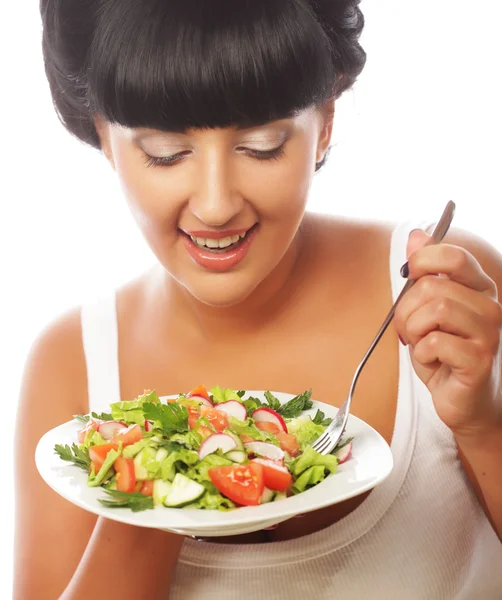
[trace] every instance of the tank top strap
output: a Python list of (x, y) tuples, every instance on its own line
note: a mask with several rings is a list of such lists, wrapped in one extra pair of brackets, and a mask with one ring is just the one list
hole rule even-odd
[(110, 403), (121, 400), (119, 369), (117, 312), (116, 307), (116, 295), (114, 290), (113, 292), (84, 305), (81, 310), (81, 321), (83, 345), (87, 372), (89, 411), (103, 412), (108, 410)]

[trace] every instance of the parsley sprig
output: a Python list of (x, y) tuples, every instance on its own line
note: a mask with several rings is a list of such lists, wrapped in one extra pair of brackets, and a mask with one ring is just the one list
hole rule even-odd
[(146, 419), (159, 422), (162, 429), (166, 434), (179, 433), (187, 432), (189, 430), (188, 421), (189, 412), (185, 406), (175, 403), (160, 404), (146, 403), (143, 406), (144, 415)]
[(88, 450), (85, 448), (81, 448), (74, 443), (73, 446), (56, 444), (54, 448), (55, 453), (59, 455), (62, 460), (72, 462), (78, 466), (88, 471), (90, 469), (91, 463)]
[(73, 418), (83, 423), (88, 423), (92, 415), (93, 418), (105, 421), (109, 421), (113, 420), (113, 419), (112, 415), (108, 413), (104, 413), (98, 414), (96, 412), (92, 412), (91, 415), (83, 415), (79, 414), (73, 415)]
[(133, 512), (137, 512), (154, 508), (153, 507), (153, 498), (140, 493), (132, 492), (134, 493), (121, 492), (117, 490), (104, 490), (110, 497), (110, 499), (104, 498), (98, 500), (104, 505), (108, 507), (119, 508), (130, 508)]

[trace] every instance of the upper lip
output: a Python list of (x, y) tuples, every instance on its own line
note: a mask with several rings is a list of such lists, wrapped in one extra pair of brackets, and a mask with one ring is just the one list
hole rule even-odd
[(238, 235), (245, 233), (251, 228), (247, 227), (248, 228), (234, 229), (222, 231), (215, 231), (193, 230), (182, 230), (188, 235), (197, 238), (221, 239)]

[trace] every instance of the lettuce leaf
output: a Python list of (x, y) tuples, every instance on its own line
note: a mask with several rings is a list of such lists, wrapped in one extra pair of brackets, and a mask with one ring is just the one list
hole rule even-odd
[(292, 486), (292, 490), (294, 494), (300, 493), (324, 480), (326, 476), (324, 466), (321, 465), (317, 466), (312, 466), (302, 473)]
[(300, 445), (302, 452), (319, 437), (325, 430), (326, 426), (322, 424), (316, 424), (309, 415), (306, 415), (293, 419), (287, 424), (288, 432), (295, 435)]
[(176, 472), (186, 472), (188, 467), (192, 466), (198, 462), (198, 453), (188, 450), (177, 444), (172, 444), (177, 448), (166, 448), (170, 454), (160, 463), (160, 479), (173, 481)]
[(88, 487), (96, 487), (103, 483), (107, 478), (113, 474), (112, 468), (115, 461), (121, 454), (120, 450), (115, 450), (111, 449), (108, 453), (106, 458), (100, 470), (96, 474), (93, 468), (88, 478)]
[(91, 446), (103, 444), (107, 443), (105, 439), (104, 439), (96, 430), (92, 429), (87, 432), (84, 441), (81, 447), (89, 448)]
[(296, 477), (300, 476), (304, 471), (313, 466), (321, 466), (329, 473), (336, 473), (338, 466), (338, 459), (333, 455), (323, 455), (317, 452), (310, 446), (305, 449), (302, 455), (295, 459), (289, 466), (290, 472)]
[(122, 421), (128, 424), (137, 424), (144, 427), (145, 421), (145, 417), (143, 411), (143, 406), (145, 403), (160, 404), (160, 400), (155, 391), (144, 394), (131, 401), (121, 401), (111, 404), (111, 414), (114, 420)]
[(210, 391), (211, 396), (212, 395), (213, 399), (213, 403), (217, 404), (231, 400), (235, 400), (241, 402), (243, 401), (236, 391), (228, 388), (224, 389), (219, 386), (214, 386)]
[(194, 430), (191, 430), (185, 433), (177, 433), (170, 436), (171, 442), (175, 442), (185, 447), (190, 450), (198, 451), (202, 442), (202, 436)]
[(220, 455), (214, 453), (208, 455), (197, 464), (189, 468), (186, 474), (189, 478), (201, 483), (207, 482), (211, 484), (211, 480), (209, 476), (208, 471), (210, 468), (222, 466), (229, 466), (235, 464), (232, 461)]
[(280, 447), (280, 443), (277, 437), (272, 434), (258, 429), (248, 418), (245, 422), (230, 416), (228, 420), (229, 422), (229, 429), (234, 433), (240, 436), (245, 435), (257, 441), (263, 441), (271, 443)]

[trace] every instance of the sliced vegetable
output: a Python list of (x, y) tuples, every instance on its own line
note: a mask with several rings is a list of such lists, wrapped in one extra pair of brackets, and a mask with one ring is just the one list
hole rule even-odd
[(217, 410), (240, 420), (245, 420), (247, 416), (247, 412), (245, 407), (241, 402), (234, 400), (230, 400), (225, 402), (224, 402), (217, 405)]
[(244, 444), (246, 451), (253, 454), (257, 456), (264, 457), (274, 460), (284, 460), (284, 453), (282, 449), (270, 443), (257, 441), (249, 442)]
[(109, 443), (105, 444), (99, 445), (89, 447), (89, 456), (91, 460), (91, 464), (93, 469), (95, 473), (99, 472), (105, 461), (110, 451), (118, 449), (118, 444), (114, 443)]
[(241, 464), (247, 462), (248, 458), (246, 452), (245, 452), (241, 450), (233, 450), (231, 451), (226, 453), (225, 456), (227, 458), (233, 462)]
[(274, 499), (275, 496), (275, 492), (265, 486), (260, 500), (260, 504), (262, 504), (270, 502)]
[(155, 506), (163, 505), (167, 496), (172, 488), (172, 483), (168, 481), (164, 481), (160, 479), (153, 480), (153, 502)]
[(203, 441), (200, 447), (198, 456), (200, 461), (209, 454), (213, 453), (220, 449), (224, 453), (226, 453), (236, 449), (237, 445), (233, 437), (223, 433), (218, 433), (210, 436)]
[(110, 440), (119, 432), (124, 430), (128, 427), (125, 423), (118, 421), (108, 421), (100, 424), (97, 430), (102, 437), (106, 440)]
[(290, 488), (293, 481), (292, 476), (287, 468), (271, 460), (256, 458), (250, 462), (260, 464), (263, 468), (265, 486), (275, 491), (284, 492)]
[(122, 430), (117, 433), (111, 438), (110, 443), (116, 443), (114, 444), (122, 443), (122, 446), (125, 447), (133, 444), (139, 441), (143, 438), (143, 433), (141, 427), (137, 424), (133, 424), (127, 428)]
[(268, 422), (272, 423), (278, 427), (282, 431), (287, 433), (288, 431), (286, 424), (282, 416), (276, 411), (266, 407), (262, 407), (255, 410), (252, 414), (252, 418), (258, 423), (264, 422)]
[(221, 412), (215, 408), (210, 408), (202, 405), (200, 413), (203, 418), (207, 419), (210, 425), (214, 427), (216, 431), (221, 432), (226, 429), (227, 429), (229, 424), (227, 416), (225, 413)]
[(259, 504), (263, 493), (264, 488), (263, 469), (261, 465), (251, 463), (247, 465), (215, 467), (209, 470), (209, 475), (212, 481), (219, 491), (237, 504), (245, 506), (254, 506)]
[(352, 442), (349, 442), (349, 443), (345, 445), (333, 455), (336, 456), (338, 460), (338, 464), (342, 464), (347, 461), (350, 457), (352, 452)]
[(116, 489), (121, 492), (132, 492), (135, 490), (136, 482), (134, 459), (127, 459), (122, 457), (118, 457), (113, 464), (116, 474), (115, 480), (116, 484)]
[(142, 486), (139, 492), (147, 496), (153, 496), (154, 481), (152, 480), (146, 480), (148, 481), (144, 481)]
[(205, 487), (180, 473), (177, 473), (172, 484), (172, 486), (163, 504), (168, 507), (180, 507), (193, 502), (200, 498), (205, 492)]
[(189, 397), (195, 397), (193, 396), (199, 397), (206, 398), (204, 399), (210, 400), (209, 394), (205, 386), (203, 385), (199, 385), (190, 391), (187, 395)]

